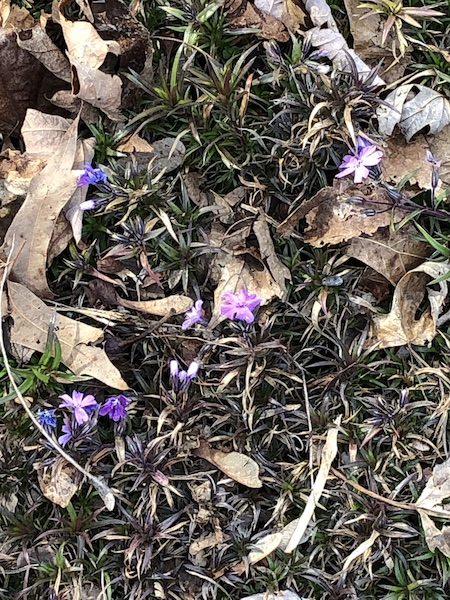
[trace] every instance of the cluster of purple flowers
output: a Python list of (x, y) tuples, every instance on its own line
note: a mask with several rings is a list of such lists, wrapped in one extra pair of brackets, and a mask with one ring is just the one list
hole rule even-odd
[[(64, 446), (72, 439), (76, 428), (83, 425), (89, 421), (93, 412), (98, 409), (100, 416), (107, 416), (116, 423), (126, 418), (127, 414), (127, 406), (132, 400), (125, 395), (121, 394), (107, 398), (100, 407), (93, 395), (89, 394), (85, 395), (81, 392), (74, 390), (71, 396), (67, 394), (61, 394), (60, 399), (64, 401), (59, 405), (59, 408), (69, 408), (72, 412), (72, 417), (65, 416), (63, 420), (62, 430), (62, 434), (58, 439), (59, 443)], [(39, 423), (48, 430), (56, 429), (57, 425), (57, 421), (55, 415), (56, 409), (39, 410), (37, 416)]]
[[(254, 313), (263, 301), (258, 297), (256, 293), (249, 293), (244, 287), (239, 293), (225, 292), (222, 297), (222, 304), (220, 308), (221, 314), (231, 320), (240, 320), (249, 324), (253, 323), (255, 318)], [(203, 300), (197, 300), (192, 308), (186, 313), (184, 321), (181, 328), (185, 330), (198, 323), (207, 324), (203, 314)]]

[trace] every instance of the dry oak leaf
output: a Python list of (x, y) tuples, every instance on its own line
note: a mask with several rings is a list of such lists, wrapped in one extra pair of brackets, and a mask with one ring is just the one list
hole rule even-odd
[(64, 15), (60, 12), (59, 18), (65, 40), (68, 50), (69, 61), (73, 64), (78, 64), (91, 69), (98, 70), (104, 62), (107, 54), (111, 53), (118, 56), (121, 52), (120, 45), (117, 41), (111, 40), (105, 40), (101, 38), (91, 23), (84, 21), (72, 21), (65, 19)]
[(271, 274), (273, 278), (279, 286), (285, 300), (287, 295), (286, 280), (291, 281), (291, 273), (288, 267), (282, 263), (276, 254), (274, 244), (270, 232), (266, 216), (262, 212), (258, 217), (253, 226), (254, 232), (257, 238), (262, 258), (266, 260)]
[(417, 239), (416, 230), (412, 224), (408, 223), (399, 230), (392, 232), (389, 227), (381, 228), (369, 237), (361, 237), (353, 238), (345, 250), (345, 254), (354, 258), (369, 266), (376, 271), (384, 276), (391, 284), (396, 285), (401, 278), (409, 271), (420, 265), (431, 252), (430, 245)]
[(382, 169), (385, 180), (397, 184), (408, 174), (413, 173), (408, 182), (409, 184), (413, 185), (417, 184), (422, 189), (431, 189), (431, 169), (430, 164), (427, 160), (427, 150), (429, 150), (429, 145), (425, 137), (420, 135), (408, 142), (399, 134), (390, 137), (384, 149), (384, 157), (382, 163)]
[[(103, 340), (103, 330), (57, 314), (55, 330), (61, 349), (62, 362), (77, 375), (96, 378), (112, 388), (127, 390), (128, 386), (121, 376), (119, 371), (110, 361), (102, 348), (90, 345)], [(41, 352), (45, 347), (49, 328), (54, 316), (54, 309), (49, 307), (28, 289), (19, 283), (8, 281), (8, 301), (9, 313), (13, 321), (10, 337), (11, 343), (20, 345)]]
[(321, 190), (312, 198), (301, 205), (301, 210), (295, 212), (298, 220), (305, 216), (307, 222), (309, 226), (304, 233), (305, 242), (317, 247), (321, 247), (327, 244), (335, 245), (364, 234), (371, 235), (380, 228), (400, 221), (408, 213), (399, 209), (393, 209), (393, 204), (386, 191), (369, 184), (363, 185), (349, 185), (342, 194), (338, 188), (326, 187)]
[(450, 517), (450, 512), (445, 507), (444, 501), (450, 499), (450, 458), (442, 463), (436, 465), (424, 489), (415, 504), (421, 518), (427, 544), (432, 553), (437, 549), (442, 552), (445, 556), (450, 557), (450, 526), (446, 525), (437, 526), (427, 512), (420, 509), (425, 509), (434, 511), (436, 516), (440, 515), (448, 520)]
[(288, 31), (282, 22), (278, 19), (269, 14), (264, 12), (258, 8), (248, 0), (226, 0), (224, 6), (227, 12), (227, 17), (228, 25), (235, 29), (246, 28), (254, 28), (259, 30), (258, 35), (265, 39), (274, 39), (280, 42), (287, 42), (290, 38)]
[(5, 237), (6, 253), (10, 250), (15, 242), (15, 248), (20, 249), (16, 257), (11, 270), (12, 278), (22, 283), (39, 296), (48, 298), (52, 297), (46, 278), (46, 272), (48, 249), (57, 218), (77, 188), (77, 177), (71, 172), (77, 148), (78, 119), (76, 119), (64, 135), (59, 145), (55, 148), (54, 153), (41, 173), (32, 178), (27, 196), (12, 223)]
[[(437, 320), (448, 295), (448, 285), (446, 280), (439, 282), (439, 292), (427, 287), (430, 281), (446, 276), (450, 270), (450, 263), (446, 262), (440, 263), (429, 261), (410, 271), (402, 277), (398, 283), (394, 292), (391, 310), (388, 314), (372, 316), (371, 334), (365, 345), (367, 347), (375, 347), (379, 349), (400, 346), (408, 344), (425, 345), (432, 341), (436, 334)], [(428, 307), (417, 320), (416, 313), (426, 296), (428, 296)]]
[(59, 145), (67, 132), (73, 121), (57, 115), (50, 115), (34, 109), (28, 109), (26, 113), (24, 122), (21, 129), (21, 133), (25, 144), (25, 148), (27, 155), (34, 156), (44, 159), (49, 159), (55, 155), (55, 150)]
[(70, 63), (66, 57), (52, 41), (40, 24), (36, 24), (32, 29), (25, 31), (21, 31), (17, 32), (17, 43), (19, 47), (26, 50), (42, 63), (50, 72), (60, 79), (67, 82), (71, 82), (71, 76)]
[(407, 84), (399, 87), (389, 94), (384, 100), (390, 107), (383, 105), (376, 110), (379, 124), (379, 130), (382, 135), (390, 136), (397, 125), (408, 142), (413, 135), (427, 127), (430, 134), (437, 133), (450, 123), (450, 101), (441, 94), (425, 86), (416, 84)]
[(255, 0), (254, 3), (255, 7), (274, 17), (280, 21), (291, 31), (295, 32), (302, 26), (305, 24), (306, 13), (292, 0)]
[(214, 465), (229, 477), (235, 481), (250, 488), (262, 488), (262, 482), (259, 477), (259, 466), (253, 459), (241, 453), (233, 451), (227, 453), (213, 448), (209, 445), (206, 441), (202, 440), (199, 447), (194, 450), (195, 454), (206, 460)]
[(54, 503), (63, 508), (67, 507), (71, 499), (78, 490), (79, 484), (75, 482), (77, 477), (77, 470), (63, 459), (58, 459), (49, 467), (43, 467), (38, 469), (37, 473), (39, 485), (44, 496)]
[(152, 145), (136, 133), (131, 136), (129, 140), (119, 145), (117, 148), (118, 151), (130, 153), (133, 152), (147, 152), (151, 153), (155, 150)]

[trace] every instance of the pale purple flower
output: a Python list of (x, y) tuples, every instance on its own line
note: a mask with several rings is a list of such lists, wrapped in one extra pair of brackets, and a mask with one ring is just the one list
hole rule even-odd
[(107, 175), (102, 169), (98, 168), (94, 169), (90, 163), (85, 163), (84, 167), (84, 171), (78, 178), (78, 186), (82, 186), (91, 184), (95, 184), (99, 182), (107, 182)]
[(187, 329), (197, 323), (207, 323), (203, 316), (203, 308), (202, 310), (203, 303), (202, 299), (197, 300), (192, 308), (186, 312), (184, 321), (182, 324), (182, 329), (183, 331)]
[(369, 168), (379, 164), (383, 157), (383, 152), (379, 150), (366, 139), (360, 136), (358, 139), (358, 147), (354, 155), (345, 155), (342, 163), (338, 168), (342, 171), (335, 177), (340, 178), (354, 173), (354, 183), (360, 183), (367, 178), (370, 172)]
[(191, 382), (197, 375), (200, 367), (200, 364), (196, 361), (192, 361), (189, 366), (187, 370), (181, 370), (179, 364), (177, 360), (171, 360), (169, 365), (171, 382), (172, 382), (172, 386), (175, 392), (183, 391), (187, 390)]
[(58, 397), (65, 401), (58, 406), (61, 408), (74, 408), (74, 416), (76, 421), (80, 426), (89, 420), (89, 412), (93, 411), (98, 406), (94, 396), (92, 395), (86, 395), (85, 397), (83, 393), (74, 390), (71, 396), (64, 394)]
[(234, 294), (231, 292), (225, 292), (222, 297), (221, 314), (232, 320), (236, 319), (244, 321), (247, 323), (253, 323), (254, 319), (254, 311), (259, 307), (262, 302), (262, 299), (258, 297), (256, 293), (250, 293), (243, 288), (238, 294)]
[(56, 429), (57, 423), (54, 413), (56, 412), (56, 409), (47, 409), (45, 410), (39, 410), (37, 414), (37, 420), (44, 428), (49, 429)]
[(62, 429), (63, 435), (59, 436), (58, 439), (59, 444), (64, 447), (68, 442), (72, 440), (73, 436), (71, 420), (67, 417), (64, 418), (64, 423), (62, 427)]
[(126, 418), (127, 414), (127, 406), (132, 400), (124, 395), (120, 394), (119, 395), (110, 397), (106, 399), (104, 404), (100, 407), (99, 414), (102, 416), (108, 415), (110, 419), (116, 422)]

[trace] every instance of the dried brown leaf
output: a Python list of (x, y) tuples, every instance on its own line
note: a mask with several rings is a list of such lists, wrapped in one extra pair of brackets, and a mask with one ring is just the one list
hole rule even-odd
[(228, 23), (232, 28), (255, 28), (259, 30), (258, 35), (265, 39), (274, 39), (280, 42), (285, 42), (289, 41), (289, 34), (283, 23), (278, 19), (264, 12), (247, 0), (226, 0), (225, 7), (227, 11)]
[(21, 129), (21, 133), (25, 144), (25, 148), (27, 155), (48, 159), (55, 155), (55, 150), (60, 143), (67, 132), (73, 121), (57, 115), (46, 114), (34, 109), (28, 109)]
[(284, 535), (281, 532), (269, 534), (260, 539), (253, 545), (253, 549), (248, 556), (248, 560), (250, 564), (254, 564), (265, 558), (278, 548), (283, 536)]
[(305, 24), (306, 13), (292, 0), (255, 0), (254, 6), (279, 20), (291, 31), (295, 32), (302, 26)]
[(153, 153), (154, 149), (152, 145), (144, 139), (139, 136), (140, 135), (136, 133), (131, 136), (129, 140), (119, 145), (117, 148), (118, 151), (131, 153), (132, 152), (144, 152)]
[(442, 552), (445, 556), (450, 557), (450, 526), (441, 524), (438, 528), (424, 509), (433, 510), (437, 517), (440, 513), (443, 518), (449, 519), (450, 515), (449, 511), (445, 509), (445, 502), (450, 496), (450, 458), (442, 463), (436, 465), (433, 470), (432, 474), (420, 496), (415, 504), (417, 508), (421, 518), (427, 544), (432, 553), (437, 549)]
[(259, 466), (254, 460), (244, 454), (232, 451), (228, 453), (212, 448), (207, 442), (202, 441), (199, 448), (195, 449), (195, 454), (213, 464), (230, 478), (245, 486), (252, 488), (258, 488), (262, 487), (262, 482), (259, 477)]
[[(62, 362), (77, 375), (86, 375), (96, 378), (112, 388), (124, 390), (129, 388), (117, 369), (109, 360), (104, 350), (91, 344), (102, 341), (103, 337), (103, 330), (60, 315), (56, 315), (56, 329), (58, 340), (61, 346)], [(13, 320), (13, 325), (11, 331), (11, 342), (42, 352), (45, 347), (49, 328), (54, 316), (54, 309), (46, 306), (41, 300), (23, 285), (9, 281), (8, 286), (9, 312)]]
[(431, 248), (428, 244), (417, 239), (416, 230), (411, 224), (407, 224), (398, 231), (392, 232), (388, 227), (379, 229), (370, 237), (363, 237), (353, 238), (345, 250), (346, 254), (366, 264), (385, 277), (388, 281), (394, 285), (409, 271), (420, 265), (425, 257), (429, 256)]
[(277, 283), (285, 299), (287, 292), (285, 281), (291, 281), (291, 273), (287, 266), (282, 263), (276, 254), (266, 217), (262, 212), (253, 225), (253, 229), (258, 241), (259, 246), (262, 258), (266, 260), (271, 274), (273, 278)]
[(417, 184), (422, 189), (431, 189), (431, 171), (430, 164), (427, 160), (427, 150), (429, 150), (429, 146), (425, 137), (421, 135), (416, 136), (413, 140), (406, 142), (402, 135), (398, 134), (390, 137), (387, 141), (387, 145), (384, 149), (384, 156), (382, 164), (382, 169), (385, 180), (397, 184), (408, 174), (414, 172), (413, 176), (408, 180), (411, 185)]
[(192, 299), (186, 296), (179, 295), (167, 296), (169, 297), (154, 300), (140, 301), (131, 301), (118, 297), (118, 304), (127, 308), (154, 315), (159, 316), (166, 316), (170, 314), (183, 314), (193, 306), (193, 302)]
[(289, 590), (284, 591), (272, 592), (268, 591), (264, 593), (260, 593), (244, 597), (239, 600), (306, 600), (308, 599), (299, 597), (296, 593)]
[[(436, 326), (438, 317), (447, 298), (448, 288), (447, 281), (440, 281), (439, 286), (439, 292), (427, 287), (430, 281), (443, 277), (450, 271), (450, 263), (438, 263), (429, 261), (410, 271), (399, 281), (394, 292), (391, 310), (388, 314), (373, 316), (372, 326), (370, 339), (366, 343), (366, 347), (374, 347), (378, 349), (409, 344), (425, 345), (432, 341), (436, 334)], [(428, 296), (428, 307), (418, 319), (415, 314), (426, 296)]]
[(319, 469), (303, 512), (291, 537), (284, 551), (287, 553), (293, 552), (300, 542), (307, 527), (314, 513), (315, 509), (324, 490), (330, 469), (333, 461), (337, 454), (338, 449), (337, 444), (338, 429), (341, 421), (341, 415), (334, 422), (335, 427), (329, 429), (326, 437), (326, 441), (321, 453), (321, 460)]
[(120, 55), (121, 51), (119, 43), (113, 40), (105, 40), (101, 38), (91, 23), (84, 21), (71, 21), (66, 19), (60, 10), (59, 19), (68, 51), (69, 60), (73, 64), (77, 64), (97, 71), (103, 64), (108, 53)]
[[(406, 215), (405, 211), (392, 208), (393, 204), (386, 191), (368, 184), (364, 186), (350, 186), (341, 194), (338, 189), (326, 187), (321, 190), (312, 198), (301, 205), (302, 210), (297, 212), (296, 217), (299, 221), (304, 215), (309, 226), (305, 231), (305, 241), (314, 246), (319, 247), (329, 244), (337, 244), (359, 236), (362, 234), (371, 235), (380, 228), (398, 222)], [(366, 216), (368, 211), (374, 211), (374, 216)]]
[(60, 79), (67, 82), (71, 82), (71, 75), (70, 64), (66, 57), (52, 41), (39, 23), (29, 30), (17, 32), (17, 43), (19, 47), (28, 51), (48, 69), (52, 73)]
[(14, 150), (7, 150), (0, 155), (0, 193), (1, 205), (4, 206), (10, 201), (19, 196), (26, 196), (32, 179), (41, 172), (47, 163), (46, 160), (35, 157), (31, 157)]
[(63, 508), (67, 507), (71, 499), (78, 490), (79, 486), (76, 482), (77, 470), (63, 459), (58, 459), (49, 467), (44, 466), (37, 471), (38, 481), (43, 495), (52, 502)]
[(64, 135), (61, 142), (54, 150), (54, 155), (50, 158), (46, 167), (31, 182), (28, 194), (9, 229), (5, 237), (5, 244), (7, 253), (15, 241), (15, 247), (20, 249), (11, 270), (12, 277), (25, 285), (39, 296), (48, 298), (53, 295), (47, 285), (46, 271), (48, 248), (56, 221), (60, 213), (73, 194), (77, 186), (77, 180), (72, 171), (77, 145), (78, 118), (73, 123)]

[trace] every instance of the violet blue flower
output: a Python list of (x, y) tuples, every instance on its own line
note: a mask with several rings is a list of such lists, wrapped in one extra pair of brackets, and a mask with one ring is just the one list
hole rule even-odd
[(107, 182), (107, 175), (102, 169), (98, 168), (94, 169), (90, 163), (85, 163), (84, 167), (84, 171), (78, 178), (78, 186), (82, 186), (91, 184), (95, 184), (99, 182)]
[(72, 440), (73, 436), (72, 429), (72, 425), (70, 420), (68, 417), (64, 417), (64, 423), (62, 427), (62, 429), (63, 435), (59, 436), (58, 439), (59, 444), (64, 447), (68, 442)]
[(172, 386), (175, 392), (183, 391), (187, 390), (191, 382), (197, 375), (200, 367), (200, 364), (196, 361), (192, 361), (189, 366), (187, 370), (181, 370), (179, 364), (177, 360), (171, 360), (169, 365), (171, 382), (172, 382)]
[(203, 304), (203, 300), (199, 299), (195, 303), (193, 307), (185, 313), (185, 319), (181, 326), (183, 331), (187, 329), (197, 323), (207, 323), (203, 316), (203, 310), (202, 308)]
[(253, 312), (259, 307), (262, 302), (262, 299), (258, 297), (256, 293), (250, 293), (243, 288), (238, 294), (234, 294), (231, 292), (225, 292), (222, 297), (223, 304), (221, 306), (221, 314), (232, 320), (236, 319), (244, 321), (247, 323), (253, 323), (255, 318)]
[(55, 419), (54, 414), (57, 409), (48, 409), (44, 410), (39, 410), (37, 414), (37, 419), (40, 424), (47, 429), (55, 429), (57, 425), (56, 417)]
[(126, 418), (127, 414), (127, 406), (132, 400), (124, 395), (120, 394), (119, 395), (110, 397), (106, 399), (104, 404), (100, 407), (99, 414), (102, 416), (108, 415), (110, 419), (116, 422)]
[(383, 152), (379, 150), (375, 146), (371, 144), (364, 138), (358, 136), (358, 148), (354, 155), (345, 155), (342, 164), (338, 167), (341, 171), (335, 178), (340, 178), (354, 173), (354, 183), (360, 183), (368, 177), (370, 171), (368, 167), (376, 166), (383, 159)]
[(71, 396), (64, 394), (58, 397), (65, 401), (58, 406), (61, 408), (74, 408), (74, 416), (76, 421), (80, 426), (89, 420), (89, 412), (93, 411), (98, 406), (94, 396), (92, 395), (86, 395), (85, 397), (83, 393), (74, 390)]

